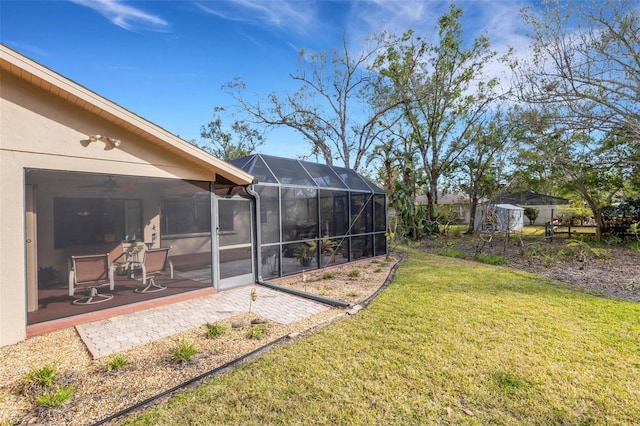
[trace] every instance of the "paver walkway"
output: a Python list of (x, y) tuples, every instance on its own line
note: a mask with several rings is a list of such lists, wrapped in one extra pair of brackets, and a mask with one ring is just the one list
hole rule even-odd
[(327, 305), (297, 296), (264, 287), (251, 285), (189, 300), (175, 303), (76, 326), (78, 332), (94, 359), (106, 356), (146, 343), (239, 314), (248, 312), (251, 289), (256, 288), (258, 292), (258, 299), (250, 305), (252, 312), (268, 320), (283, 324), (294, 322), (329, 309)]

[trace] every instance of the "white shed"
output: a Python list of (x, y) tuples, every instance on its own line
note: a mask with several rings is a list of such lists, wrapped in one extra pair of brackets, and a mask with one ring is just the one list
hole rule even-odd
[(476, 217), (476, 229), (487, 231), (492, 229), (498, 232), (512, 232), (524, 226), (524, 208), (509, 204), (491, 204), (480, 207)]

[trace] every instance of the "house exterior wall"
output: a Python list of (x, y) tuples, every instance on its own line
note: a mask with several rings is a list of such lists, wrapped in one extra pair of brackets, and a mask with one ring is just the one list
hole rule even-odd
[[(171, 178), (211, 181), (215, 179), (214, 171), (204, 165), (189, 161), (169, 150), (128, 130), (39, 88), (2, 70), (0, 78), (0, 220), (2, 237), (0, 243), (0, 347), (25, 339), (26, 309), (25, 188), (24, 169), (31, 168)], [(105, 135), (122, 140), (122, 144), (116, 148), (99, 141), (88, 143), (89, 135)]]
[[(538, 208), (538, 216), (534, 222), (534, 225), (543, 225), (547, 223), (553, 221), (554, 217), (558, 217), (559, 211), (559, 205), (527, 205), (526, 207)], [(525, 218), (525, 224), (529, 225), (529, 219)]]

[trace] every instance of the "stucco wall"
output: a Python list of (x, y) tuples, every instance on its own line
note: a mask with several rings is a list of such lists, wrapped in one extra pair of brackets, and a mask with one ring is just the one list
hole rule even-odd
[[(533, 225), (543, 225), (549, 222), (552, 222), (555, 217), (556, 219), (559, 215), (560, 205), (531, 205), (522, 207), (530, 207), (538, 209), (538, 216), (535, 221)], [(525, 215), (524, 221), (525, 225), (529, 225), (530, 221)]]
[[(24, 172), (25, 168), (32, 168), (143, 176), (189, 179), (210, 181), (214, 179), (214, 172), (180, 157), (156, 144), (89, 112), (2, 71), (0, 78), (0, 209), (1, 238), (0, 247), (0, 347), (25, 339), (26, 315), (25, 253), (25, 190)], [(89, 135), (106, 135), (122, 140), (120, 147), (114, 148), (102, 142), (87, 143)]]

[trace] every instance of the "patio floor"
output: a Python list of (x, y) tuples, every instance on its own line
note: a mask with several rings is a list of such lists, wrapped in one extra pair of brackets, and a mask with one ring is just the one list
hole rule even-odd
[(259, 296), (251, 306), (251, 312), (271, 321), (286, 324), (301, 320), (309, 316), (329, 310), (331, 306), (261, 286), (249, 285), (205, 296), (122, 315), (76, 326), (78, 332), (94, 359), (110, 355), (137, 345), (146, 343), (239, 314), (248, 312), (251, 289), (257, 288)]
[[(27, 321), (29, 325), (70, 317), (127, 305), (199, 290), (208, 288), (212, 289), (210, 268), (196, 271), (176, 272), (172, 280), (168, 275), (156, 277), (156, 282), (167, 287), (167, 290), (151, 293), (137, 293), (133, 291), (143, 286), (139, 280), (133, 280), (121, 275), (115, 277), (115, 287), (112, 292), (106, 287), (99, 288), (99, 293), (109, 293), (115, 295), (111, 300), (101, 303), (86, 305), (76, 305), (72, 303), (74, 299), (87, 293), (79, 290), (76, 297), (71, 297), (68, 293), (68, 286), (64, 283), (39, 289), (38, 309), (27, 313)], [(199, 271), (204, 271), (203, 277), (196, 276)]]

